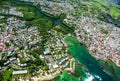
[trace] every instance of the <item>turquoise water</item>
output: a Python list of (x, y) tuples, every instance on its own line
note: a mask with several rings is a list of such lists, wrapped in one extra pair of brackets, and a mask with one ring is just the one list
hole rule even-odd
[(86, 49), (87, 48), (82, 45), (80, 45), (76, 38), (72, 37), (67, 37), (65, 40), (65, 42), (69, 45), (68, 50), (73, 57), (81, 63), (85, 65), (94, 78), (98, 81), (114, 81), (112, 77), (105, 73), (98, 63), (96, 59), (95, 59), (90, 55), (88, 50)]
[(60, 80), (58, 81), (79, 81), (79, 79), (73, 76), (70, 76), (67, 72), (63, 72), (61, 76), (60, 75)]

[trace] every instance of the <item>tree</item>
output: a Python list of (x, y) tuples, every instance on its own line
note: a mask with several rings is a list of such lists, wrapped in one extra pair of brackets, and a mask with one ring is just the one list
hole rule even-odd
[(7, 42), (5, 42), (5, 45), (8, 47), (11, 45)]
[(2, 72), (0, 72), (0, 81), (4, 80), (3, 79), (3, 77), (4, 73)]
[(24, 46), (20, 46), (19, 50), (24, 50)]

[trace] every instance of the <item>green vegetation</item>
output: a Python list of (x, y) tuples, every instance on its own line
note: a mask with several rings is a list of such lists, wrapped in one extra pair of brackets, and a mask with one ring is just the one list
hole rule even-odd
[(61, 76), (59, 81), (80, 81), (75, 77), (70, 75), (65, 71), (64, 71)]
[[(17, 8), (18, 11), (22, 11), (24, 14), (25, 17), (26, 15), (25, 19), (30, 21), (27, 22), (27, 25), (32, 26), (37, 26), (40, 33), (43, 37), (44, 38), (48, 37), (47, 36), (46, 33), (47, 35), (47, 31), (51, 30), (54, 26), (54, 24), (52, 18), (55, 19), (56, 18), (60, 18), (60, 20), (62, 23), (65, 17), (66, 19), (66, 14), (62, 14), (59, 16), (54, 16), (44, 12), (41, 12), (42, 14), (39, 14), (35, 11), (36, 9), (41, 10), (37, 8), (39, 7), (34, 8), (36, 7), (28, 6), (21, 6), (23, 7), (20, 6), (18, 7)], [(55, 28), (55, 30), (59, 31), (57, 32), (62, 32), (64, 34), (72, 33), (74, 31), (74, 27), (68, 28), (63, 26), (60, 28)], [(35, 15), (32, 16), (31, 14), (32, 17), (30, 17), (29, 13), (28, 16), (24, 13), (28, 13), (26, 12), (31, 12)], [(48, 19), (46, 16), (45, 18), (41, 15), (43, 14), (47, 16), (51, 18), (52, 19)]]
[(0, 72), (0, 81), (4, 80), (3, 79), (4, 72)]
[(2, 1), (3, 0), (0, 0), (0, 4)]
[(110, 12), (110, 14), (113, 18), (118, 19), (120, 20), (120, 9), (116, 8), (118, 7), (114, 7), (112, 8), (111, 8), (109, 12)]
[(37, 66), (44, 65), (42, 61), (39, 56), (39, 54), (38, 54), (34, 51), (27, 53), (33, 56), (34, 56), (35, 60), (31, 60), (27, 61), (28, 65), (31, 66), (31, 64), (32, 64)]
[[(48, 31), (52, 29), (53, 27), (54, 29), (55, 24), (54, 26), (53, 19), (58, 18), (60, 18), (61, 22), (63, 21), (66, 16), (66, 14), (62, 14), (59, 16), (53, 16), (44, 12), (40, 12), (43, 13), (41, 14), (38, 14), (40, 13), (36, 11), (37, 9), (40, 10), (36, 5), (36, 7), (31, 5), (30, 3), (22, 3), (17, 1), (17, 3), (15, 3), (15, 6), (17, 6), (17, 10), (23, 12), (24, 16), (24, 18), (27, 22), (27, 25), (30, 26), (37, 26), (40, 33), (40, 35), (42, 35), (45, 40), (45, 38), (49, 38), (47, 35)], [(61, 27), (63, 28), (57, 28), (59, 29), (55, 28), (56, 30), (65, 34), (68, 34), (70, 32), (71, 34), (74, 30), (74, 27), (70, 27), (70, 28), (63, 26)], [(42, 17), (44, 16), (42, 15), (43, 14), (46, 15), (46, 16), (46, 17)], [(49, 17), (51, 18), (49, 19), (47, 18), (47, 16)], [(23, 4), (27, 4), (29, 5), (24, 5)], [(20, 6), (22, 5), (23, 5), (24, 6)]]
[(110, 33), (105, 29), (101, 29), (101, 32), (105, 34), (106, 34)]
[(87, 16), (100, 19), (101, 20), (107, 22), (109, 22), (118, 26), (120, 26), (120, 20), (119, 22), (120, 18), (120, 13), (119, 15), (120, 11), (120, 6), (115, 4), (112, 4), (108, 2), (105, 0), (85, 0), (87, 1), (76, 2), (74, 3), (78, 5), (78, 7), (76, 9), (76, 13), (73, 12), (73, 15), (78, 15), (79, 16), (80, 15)]
[[(43, 11), (41, 13), (47, 16), (47, 17), (55, 19), (55, 18), (59, 18), (59, 15), (52, 15)], [(40, 8), (39, 6), (38, 10)]]
[(66, 34), (73, 33), (74, 29), (74, 27), (72, 28), (64, 26), (56, 26), (58, 27), (54, 27), (54, 30), (58, 31), (56, 32), (61, 32), (62, 34)]
[(6, 42), (5, 41), (5, 45), (8, 47), (11, 46), (10, 43)]
[(45, 37), (48, 31), (53, 28), (53, 24), (52, 20), (50, 20), (41, 16), (41, 15), (37, 13), (35, 7), (30, 6), (28, 5), (29, 6), (26, 5), (24, 6), (19, 6), (18, 5), (17, 10), (23, 12), (24, 16), (24, 17), (27, 21), (27, 25), (30, 26), (37, 26), (40, 33), (43, 37)]
[(19, 49), (20, 50), (24, 50), (24, 46), (20, 46)]
[(51, 29), (53, 28), (53, 22), (52, 21), (45, 18), (40, 18), (36, 19), (30, 22), (32, 23), (29, 23), (33, 26), (37, 26), (38, 28), (38, 30), (42, 36), (48, 35), (47, 34), (47, 32)]
[(35, 59), (33, 60), (34, 59), (29, 60), (26, 62), (28, 66), (28, 70), (30, 74), (31, 72), (31, 74), (36, 71), (38, 70), (39, 66), (41, 66), (45, 65), (43, 61), (40, 59), (39, 54), (38, 54), (34, 51), (30, 52), (28, 54), (33, 56)]
[(28, 70), (31, 75), (33, 73), (37, 70), (38, 66), (32, 65), (28, 67)]
[(79, 45), (79, 41), (74, 37), (68, 36), (70, 37), (66, 37), (65, 42), (66, 42), (68, 46)]
[(7, 70), (6, 70), (3, 75), (3, 80), (1, 81), (10, 81), (13, 70), (11, 69)]
[(76, 76), (76, 77), (81, 79), (81, 80), (85, 79), (83, 78), (86, 77), (85, 71), (86, 73), (88, 71), (86, 67), (83, 65), (77, 62), (76, 61), (75, 70), (74, 76)]
[[(36, 12), (33, 10), (35, 9), (29, 6), (21, 6), (23, 7), (19, 6), (18, 5), (17, 10), (22, 12), (24, 14), (24, 18), (27, 20), (33, 20), (35, 17), (36, 16), (34, 12)], [(28, 9), (28, 7), (29, 7), (29, 8)]]
[(0, 28), (5, 28), (6, 26), (6, 24), (5, 23), (1, 23), (0, 26)]
[[(11, 3), (8, 2), (8, 0), (1, 0), (2, 3), (2, 6), (3, 4), (6, 5), (4, 7), (9, 7), (9, 5), (11, 5)], [(3, 6), (2, 7), (3, 7)]]
[[(48, 39), (48, 31), (52, 29), (54, 29), (58, 32), (60, 32), (64, 34), (72, 33), (74, 30), (74, 28), (72, 26), (71, 28), (66, 26), (66, 27), (63, 26), (55, 27), (55, 25), (52, 20), (53, 19), (48, 19), (43, 17), (40, 14), (36, 13), (36, 11), (35, 7), (23, 5), (24, 6), (19, 6), (18, 4), (17, 9), (17, 10), (23, 12), (24, 16), (24, 18), (27, 22), (27, 25), (30, 26), (37, 26), (41, 36), (44, 36), (41, 38), (49, 40)], [(95, 0), (95, 2), (80, 4), (80, 8), (78, 8), (78, 13), (81, 13), (83, 15), (93, 16), (93, 18), (95, 14), (98, 14), (97, 18), (98, 17), (100, 19), (104, 19), (105, 17), (105, 21), (109, 21), (112, 22), (112, 18), (117, 19), (119, 19), (120, 15), (117, 7), (115, 5), (114, 7), (109, 9), (106, 5), (108, 6), (108, 4), (106, 2), (103, 4), (98, 1), (97, 3)], [(42, 70), (46, 70), (50, 69), (48, 67), (43, 60), (40, 59), (39, 54), (43, 52), (40, 49), (43, 49), (43, 47), (42, 47), (39, 49), (34, 51), (27, 53), (35, 58), (35, 60), (31, 60), (27, 61), (28, 67), (29, 72), (32, 73), (38, 69), (41, 68)], [(76, 78), (80, 77), (82, 79), (83, 76), (85, 76), (85, 71), (87, 70), (83, 65), (77, 64), (76, 67), (75, 74), (74, 74), (76, 77), (73, 76), (68, 74), (67, 72), (63, 72), (63, 73), (60, 78), (60, 81), (80, 81)], [(116, 77), (116, 80), (118, 81), (120, 78), (120, 69), (118, 68), (113, 64), (111, 62), (109, 63), (105, 62), (107, 63), (100, 62), (101, 64), (105, 69), (108, 72), (114, 77)], [(6, 73), (0, 73), (0, 76), (4, 76), (5, 77), (0, 77), (0, 81), (9, 81), (12, 71), (11, 69), (7, 71), (4, 72)], [(74, 44), (79, 45), (79, 42), (71, 37), (70, 39), (70, 37), (67, 39), (65, 40), (70, 40), (74, 41)], [(62, 14), (59, 16), (61, 21), (63, 21), (66, 16), (65, 14)], [(73, 43), (69, 42), (67, 42), (69, 46), (73, 45)], [(25, 48), (22, 46), (18, 49), (22, 50)], [(25, 59), (23, 59), (22, 58), (21, 63), (24, 63), (25, 61)], [(0, 21), (0, 22), (4, 22), (7, 20), (5, 19), (1, 20)], [(108, 34), (108, 31), (103, 31), (103, 33)], [(46, 13), (44, 13), (48, 16), (52, 17), (52, 16)], [(45, 42), (43, 39), (42, 44), (46, 43)], [(54, 17), (53, 15), (53, 18), (58, 18), (58, 16)], [(114, 72), (112, 73), (116, 75), (112, 75), (110, 72)], [(10, 45), (6, 43), (6, 46), (8, 46)], [(3, 63), (2, 61), (0, 64)], [(108, 17), (109, 15), (109, 19)], [(76, 48), (75, 46), (74, 48)], [(71, 49), (73, 49), (72, 47)], [(85, 51), (87, 51), (86, 49)], [(83, 53), (82, 55), (84, 55)]]
[(120, 79), (120, 68), (115, 65), (111, 60), (105, 61), (107, 62), (100, 60), (98, 61), (101, 66), (105, 71), (106, 72), (113, 77), (114, 77), (115, 81), (119, 81)]
[(46, 64), (44, 67), (43, 65), (41, 69), (44, 70), (48, 70), (49, 68)]
[(0, 60), (0, 66), (2, 66), (4, 64), (4, 60)]
[(5, 18), (1, 19), (0, 18), (0, 23), (3, 23), (7, 21), (7, 19)]
[(66, 14), (62, 14), (60, 15), (60, 19), (63, 23), (63, 21), (66, 17)]

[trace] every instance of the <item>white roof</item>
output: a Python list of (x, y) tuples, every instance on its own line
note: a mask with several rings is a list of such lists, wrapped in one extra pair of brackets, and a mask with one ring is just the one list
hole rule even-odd
[(13, 75), (22, 74), (26, 74), (27, 72), (27, 70), (22, 70), (20, 71), (13, 71), (12, 75), (13, 73)]
[(58, 68), (58, 66), (59, 65), (55, 64), (54, 63), (53, 68)]

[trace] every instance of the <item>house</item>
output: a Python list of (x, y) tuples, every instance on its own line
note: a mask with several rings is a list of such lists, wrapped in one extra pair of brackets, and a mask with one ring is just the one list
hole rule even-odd
[(10, 58), (9, 61), (13, 61), (17, 59), (18, 58), (13, 57), (15, 58)]
[(49, 61), (49, 62), (53, 62), (54, 60), (52, 57), (52, 55), (45, 55), (45, 57), (44, 55), (45, 59)]
[(64, 68), (68, 67), (68, 64), (67, 63), (63, 65)]
[(4, 63), (5, 66), (9, 64), (11, 62), (9, 61), (8, 61)]
[(13, 74), (14, 75), (23, 74), (27, 74), (29, 72), (26, 70), (22, 70), (20, 71), (13, 71), (12, 75)]
[(54, 70), (56, 68), (58, 68), (58, 66), (59, 65), (55, 64), (53, 66)]
[(20, 64), (21, 68), (22, 67), (28, 66), (27, 65), (25, 62), (24, 64)]
[(44, 54), (49, 54), (50, 52), (50, 48), (46, 48), (44, 52)]
[(4, 46), (3, 43), (0, 43), (0, 50), (3, 50)]

